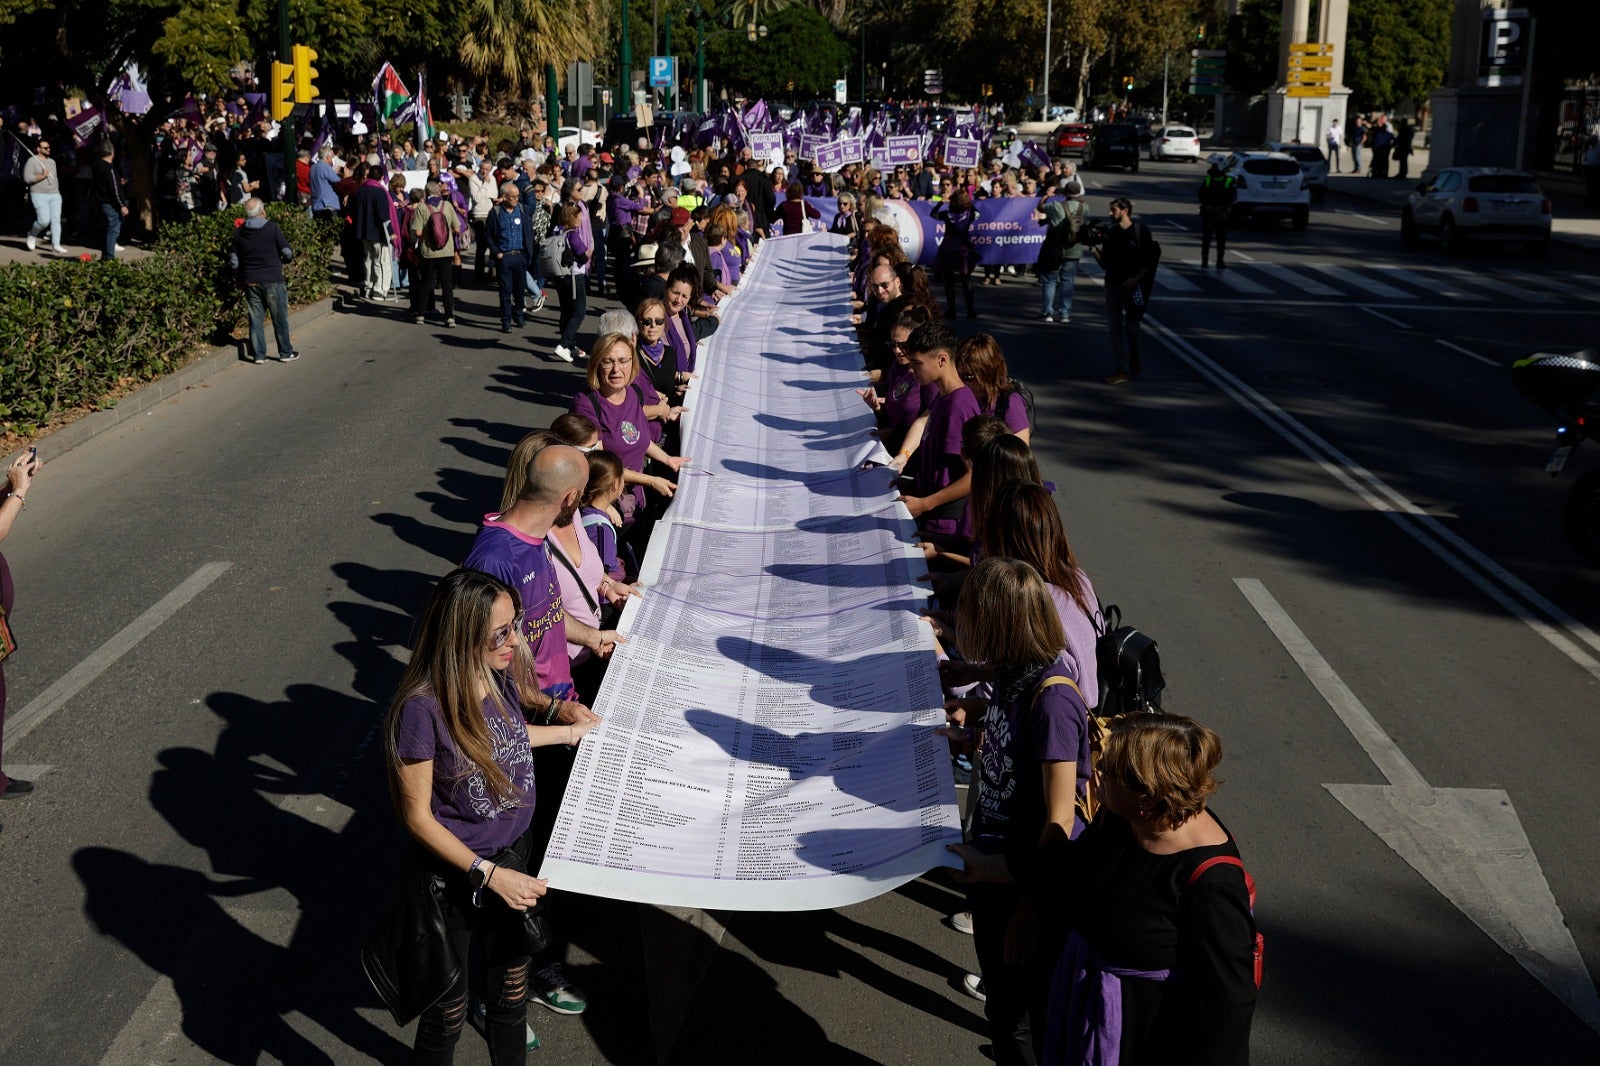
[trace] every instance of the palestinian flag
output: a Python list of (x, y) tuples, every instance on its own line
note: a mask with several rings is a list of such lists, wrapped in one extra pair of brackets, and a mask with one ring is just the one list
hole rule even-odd
[(425, 141), (433, 139), (437, 131), (426, 94), (423, 73), (419, 71), (418, 76), (419, 84), (412, 117), (415, 121), (416, 131), (415, 141), (419, 146)]
[(398, 116), (412, 100), (411, 95), (393, 66), (386, 62), (380, 70), (373, 84), (373, 88), (380, 126), (391, 127), (399, 120)]

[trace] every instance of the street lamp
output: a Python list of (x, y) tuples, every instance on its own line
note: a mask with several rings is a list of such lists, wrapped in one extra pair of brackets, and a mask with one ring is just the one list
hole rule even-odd
[[(703, 114), (706, 110), (704, 62), (704, 46), (707, 38), (703, 30), (703, 19), (697, 16), (696, 82), (695, 87), (696, 109)], [(752, 43), (767, 36), (768, 30), (765, 24), (749, 23), (742, 30), (726, 29), (716, 31), (711, 35), (711, 39), (730, 33), (744, 32), (748, 41)]]

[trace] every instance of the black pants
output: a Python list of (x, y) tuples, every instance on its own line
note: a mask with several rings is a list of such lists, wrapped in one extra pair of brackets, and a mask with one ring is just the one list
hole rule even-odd
[(1050, 976), (1059, 953), (1060, 938), (1037, 936), (1032, 962), (1023, 966), (1010, 966), (1004, 962), (1004, 945), (1006, 933), (1023, 897), (1014, 885), (973, 885), (968, 892), (973, 921), (974, 944), (987, 998), (984, 1007), (997, 1066), (1036, 1066), (1042, 1051)]
[[(440, 871), (450, 889), (446, 896), (445, 918), (458, 959), (468, 960), (474, 933), (478, 936), (479, 958), (482, 968), (481, 986), (486, 1008), (490, 1062), (497, 1066), (526, 1063), (526, 1002), (529, 959), (522, 918), (489, 890), (481, 894), (482, 907), (473, 907), (465, 876), (458, 870)], [(418, 1019), (413, 1062), (419, 1066), (450, 1066), (469, 1007), (467, 967), (463, 967), (455, 984)]]
[(946, 296), (946, 314), (953, 316), (955, 312), (955, 296), (956, 286), (958, 281), (964, 294), (966, 311), (969, 318), (975, 315), (970, 272), (951, 269), (944, 272), (944, 284)]
[(1110, 326), (1110, 335), (1117, 371), (1138, 375), (1141, 369), (1139, 347), (1140, 324), (1146, 309), (1141, 289), (1137, 285), (1130, 289), (1108, 284), (1105, 290), (1107, 314)]
[(521, 252), (507, 252), (497, 263), (499, 300), (502, 326), (521, 325), (524, 319), (524, 307), (527, 291), (527, 259)]
[(451, 256), (432, 257), (419, 256), (420, 264), (410, 289), (410, 307), (413, 315), (425, 314), (432, 299), (436, 284), (441, 288), (443, 299), (443, 312), (446, 318), (454, 318), (454, 266)]
[(1223, 263), (1226, 245), (1229, 221), (1225, 212), (1202, 211), (1200, 219), (1201, 230), (1202, 266), (1207, 265), (1211, 243), (1215, 238), (1217, 253), (1217, 262), (1219, 266)]
[(488, 258), (488, 248), (486, 236), (486, 219), (471, 219), (470, 224), (476, 249), (475, 266), (475, 279), (481, 283), (494, 273), (491, 262)]

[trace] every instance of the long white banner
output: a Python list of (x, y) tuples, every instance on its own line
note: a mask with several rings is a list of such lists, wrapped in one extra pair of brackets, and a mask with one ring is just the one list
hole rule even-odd
[(844, 906), (882, 894), (936, 866), (955, 865), (944, 846), (961, 838), (947, 743), (932, 731), (944, 721), (932, 636), (916, 614), (925, 604), (924, 565), (912, 521), (896, 499), (891, 471), (861, 465), (882, 455), (871, 414), (855, 392), (866, 384), (851, 331), (844, 237), (813, 234), (767, 240), (700, 357), (700, 376), (686, 400), (682, 452), (693, 459), (643, 561), (644, 596), (631, 602), (620, 624), (629, 639), (617, 652), (594, 708), (606, 722), (583, 741), (540, 876), (564, 890), (664, 905), (743, 910), (804, 910)]

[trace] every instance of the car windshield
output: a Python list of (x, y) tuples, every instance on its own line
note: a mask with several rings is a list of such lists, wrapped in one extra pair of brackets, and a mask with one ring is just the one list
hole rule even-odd
[(1132, 126), (1102, 126), (1096, 131), (1106, 140), (1112, 142), (1124, 142), (1135, 139), (1137, 133)]
[(1247, 159), (1242, 165), (1242, 169), (1248, 174), (1263, 176), (1281, 176), (1298, 175), (1300, 171), (1298, 166), (1293, 160), (1274, 158)]
[(1164, 136), (1172, 138), (1180, 138), (1191, 139), (1196, 137), (1195, 130), (1178, 127), (1173, 127), (1164, 131)]
[(1536, 182), (1531, 176), (1516, 174), (1489, 174), (1469, 177), (1468, 187), (1469, 191), (1479, 193), (1514, 193), (1540, 195), (1540, 191)]
[(1301, 145), (1297, 146), (1285, 146), (1281, 151), (1286, 154), (1290, 155), (1301, 162), (1322, 163), (1326, 161), (1320, 150), (1312, 146)]

